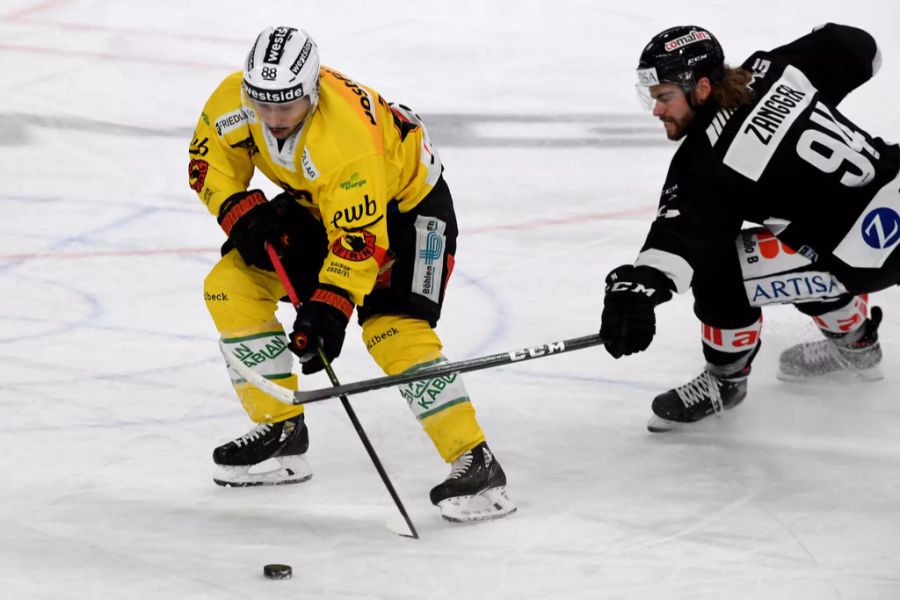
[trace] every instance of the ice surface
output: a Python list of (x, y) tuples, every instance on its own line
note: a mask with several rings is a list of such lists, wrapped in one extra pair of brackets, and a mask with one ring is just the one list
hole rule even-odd
[[(229, 385), (201, 294), (202, 279), (216, 260), (222, 233), (186, 184), (187, 146), (201, 107), (216, 84), (239, 65), (257, 31), (270, 24), (302, 25), (318, 40), (324, 62), (415, 108), (431, 123), (455, 198), (462, 232), (457, 265), (439, 331), (452, 361), (590, 333), (598, 328), (604, 274), (635, 256), (654, 211), (672, 147), (635, 100), (633, 67), (648, 37), (669, 25), (695, 22), (715, 31), (735, 64), (756, 48), (775, 47), (830, 19), (866, 27), (880, 42), (885, 66), (875, 80), (849, 97), (842, 107), (857, 123), (890, 140), (900, 135), (900, 112), (893, 92), (900, 90), (900, 8), (884, 0), (760, 2), (752, 10), (721, 2), (460, 1), (147, 2), (5, 0), (0, 8), (0, 209), (0, 599), (197, 598), (461, 599), (468, 598), (866, 599), (900, 597), (900, 411), (895, 388), (900, 369), (898, 293), (895, 288), (875, 296), (887, 315), (882, 331), (887, 378), (875, 384), (788, 385), (773, 378), (779, 351), (816, 334), (809, 322), (790, 307), (767, 309), (763, 347), (743, 406), (686, 434), (653, 436), (644, 429), (653, 395), (696, 376), (702, 366), (697, 323), (686, 296), (659, 308), (659, 334), (648, 353), (615, 362), (598, 348), (470, 375), (465, 379), (520, 511), (504, 520), (459, 528), (441, 520), (427, 493), (448, 472), (394, 389), (353, 397), (353, 403), (422, 536), (418, 541), (395, 536), (384, 527), (396, 511), (338, 402), (309, 406), (311, 482), (270, 489), (221, 489), (212, 484), (211, 449), (251, 427)], [(344, 382), (380, 375), (353, 327), (336, 369)], [(274, 582), (261, 577), (264, 563), (291, 563), (294, 579)], [(305, 387), (329, 385), (317, 375)]]

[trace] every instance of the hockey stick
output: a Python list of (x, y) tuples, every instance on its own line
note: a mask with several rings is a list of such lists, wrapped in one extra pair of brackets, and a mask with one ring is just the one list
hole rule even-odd
[[(424, 368), (391, 376), (380, 377), (337, 386), (330, 388), (294, 392), (292, 401), (296, 404), (304, 404), (323, 400), (342, 395), (356, 394), (417, 381), (442, 377), (495, 367), (544, 357), (603, 344), (604, 339), (594, 334), (486, 356)], [(285, 388), (281, 388), (283, 399), (289, 395), (284, 393)]]
[(595, 334), (481, 357), (424, 368), (413, 371), (340, 385), (330, 388), (293, 392), (270, 381), (227, 355), (226, 349), (221, 345), (222, 352), (235, 371), (254, 386), (286, 403), (305, 404), (321, 401), (343, 395), (356, 394), (427, 379), (431, 379), (510, 364), (544, 357), (603, 344), (605, 339)]
[[(340, 395), (341, 402), (368, 454), (406, 524), (408, 531), (398, 530), (393, 527), (390, 528), (402, 536), (418, 539), (418, 534), (402, 502), (350, 403), (346, 395)], [(300, 310), (300, 300), (273, 246), (266, 242), (266, 249), (273, 265), (295, 309)], [(318, 355), (330, 380), (335, 387), (339, 387), (340, 383), (321, 347), (317, 344)]]

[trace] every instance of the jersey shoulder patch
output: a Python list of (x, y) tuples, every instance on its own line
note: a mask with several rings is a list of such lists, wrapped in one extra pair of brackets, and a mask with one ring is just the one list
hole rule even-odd
[(223, 81), (210, 97), (204, 109), (204, 115), (208, 118), (207, 125), (221, 138), (247, 124), (250, 116), (242, 106), (241, 93), (242, 72), (235, 72)]

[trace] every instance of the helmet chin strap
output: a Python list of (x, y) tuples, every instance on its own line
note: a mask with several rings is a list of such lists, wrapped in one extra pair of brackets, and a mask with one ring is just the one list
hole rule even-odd
[(695, 101), (693, 94), (698, 87), (698, 83), (695, 83), (693, 87), (688, 91), (684, 91), (688, 105), (695, 111), (699, 110), (701, 107), (706, 106), (709, 96), (707, 96), (707, 99), (699, 103)]
[(697, 106), (695, 103), (693, 96), (693, 88), (689, 91), (685, 92), (686, 100), (688, 105), (691, 109), (695, 111), (697, 110)]
[(695, 113), (702, 104), (698, 104), (694, 98), (694, 92), (697, 88), (697, 84), (694, 84), (694, 87), (691, 88), (690, 91), (685, 91), (684, 96), (688, 104)]

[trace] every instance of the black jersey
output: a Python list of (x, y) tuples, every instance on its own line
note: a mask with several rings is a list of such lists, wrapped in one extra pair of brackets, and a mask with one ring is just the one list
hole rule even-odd
[(854, 292), (874, 291), (897, 282), (897, 274), (882, 273), (880, 269), (900, 239), (900, 147), (870, 135), (841, 114), (837, 107), (847, 94), (873, 76), (879, 60), (877, 45), (868, 33), (852, 27), (829, 24), (789, 44), (770, 51), (757, 51), (741, 65), (752, 73), (753, 101), (736, 109), (701, 108), (673, 158), (661, 196), (659, 211), (636, 263), (657, 267), (673, 280), (675, 289), (683, 293), (694, 277), (716, 277), (711, 271), (723, 252), (731, 252), (744, 220), (766, 226), (787, 245), (829, 269)]

